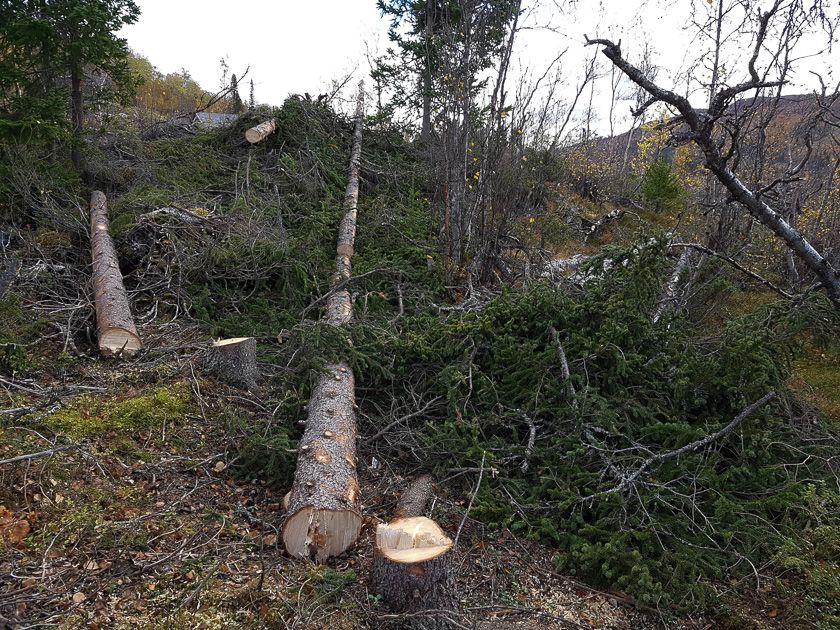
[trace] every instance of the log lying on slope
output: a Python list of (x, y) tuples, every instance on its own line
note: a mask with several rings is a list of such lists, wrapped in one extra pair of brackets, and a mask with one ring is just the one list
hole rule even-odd
[[(305, 431), (298, 450), (298, 462), (283, 530), (283, 540), (288, 553), (294, 557), (313, 558), (317, 563), (341, 553), (356, 541), (360, 532), (362, 520), (359, 508), (359, 490), (356, 469), (356, 429), (354, 375), (348, 363), (340, 362), (327, 366), (316, 382), (310, 399)], [(357, 104), (355, 126), (348, 181), (343, 206), (344, 210), (337, 241), (336, 272), (332, 280), (332, 289), (327, 302), (327, 323), (337, 326), (347, 324), (352, 317), (352, 302), (346, 283), (352, 272), (351, 259), (355, 240), (363, 118), (363, 91), (360, 83)]]
[(106, 196), (101, 191), (93, 191), (90, 202), (91, 244), (96, 317), (98, 333), (98, 343), (101, 353), (105, 356), (129, 356), (135, 354), (143, 347), (132, 317), (114, 245), (109, 233), (108, 213)]
[(259, 375), (256, 362), (256, 340), (252, 337), (241, 337), (213, 341), (209, 349), (207, 360), (207, 367), (221, 380), (231, 385), (244, 389), (252, 390), (256, 389)]
[(245, 137), (248, 142), (252, 144), (258, 143), (276, 131), (276, 120), (272, 118), (272, 119), (266, 121), (246, 130)]
[(378, 525), (376, 536), (376, 553), (373, 566), (372, 586), (392, 612), (409, 615), (408, 626), (417, 630), (443, 630), (452, 627), (447, 612), (455, 612), (457, 608), (453, 587), (450, 550), (453, 543), (432, 519), (422, 516), (432, 491), (432, 478), (425, 474), (417, 479), (402, 496), (390, 523)]

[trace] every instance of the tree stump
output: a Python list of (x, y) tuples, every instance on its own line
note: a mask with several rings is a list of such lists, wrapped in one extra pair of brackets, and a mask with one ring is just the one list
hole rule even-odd
[(207, 360), (207, 366), (219, 379), (233, 386), (245, 389), (252, 390), (256, 388), (259, 375), (256, 362), (256, 340), (252, 337), (241, 337), (214, 341), (210, 347)]
[(245, 137), (248, 142), (252, 144), (258, 143), (276, 131), (276, 123), (275, 119), (270, 119), (245, 131)]
[(132, 317), (115, 248), (109, 233), (108, 213), (106, 196), (101, 191), (93, 191), (90, 204), (92, 269), (99, 350), (105, 356), (129, 356), (135, 354), (143, 347)]
[(373, 565), (372, 585), (376, 593), (381, 596), (384, 604), (394, 613), (407, 614), (405, 627), (415, 630), (448, 630), (453, 626), (446, 612), (456, 613), (457, 607), (451, 568), (452, 554), (448, 553), (453, 543), (433, 520), (422, 515), (432, 490), (432, 478), (425, 474), (417, 479), (402, 495), (392, 521), (378, 526), (376, 536), (376, 552)]

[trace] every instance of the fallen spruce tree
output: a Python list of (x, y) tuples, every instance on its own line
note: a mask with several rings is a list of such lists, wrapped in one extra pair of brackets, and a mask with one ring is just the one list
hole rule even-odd
[[(298, 448), (298, 460), (283, 532), (283, 540), (288, 553), (294, 557), (312, 558), (318, 563), (341, 553), (356, 541), (360, 532), (362, 520), (359, 508), (359, 489), (356, 468), (356, 430), (354, 373), (348, 362), (341, 361), (327, 365), (318, 377), (309, 402), (305, 431)], [(351, 297), (346, 285), (352, 274), (351, 260), (355, 239), (364, 105), (362, 84), (359, 85), (349, 172), (343, 207), (344, 214), (339, 227), (336, 251), (336, 268), (326, 306), (328, 325), (343, 326), (350, 322), (353, 312)]]
[(143, 347), (132, 317), (115, 248), (109, 232), (109, 224), (106, 195), (100, 191), (94, 191), (91, 196), (90, 209), (90, 236), (96, 316), (99, 350), (105, 356), (129, 356), (135, 354)]

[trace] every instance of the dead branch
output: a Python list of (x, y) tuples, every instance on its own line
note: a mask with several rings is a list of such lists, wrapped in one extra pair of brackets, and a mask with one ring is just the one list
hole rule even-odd
[(720, 430), (672, 451), (653, 455), (643, 461), (639, 467), (629, 475), (623, 473), (613, 466), (613, 474), (622, 481), (612, 488), (596, 493), (580, 499), (580, 503), (588, 503), (605, 496), (625, 491), (634, 486), (644, 472), (654, 465), (678, 458), (688, 453), (695, 452), (730, 434), (754, 413), (762, 408), (776, 396), (776, 392), (770, 392), (747, 407), (728, 424)]

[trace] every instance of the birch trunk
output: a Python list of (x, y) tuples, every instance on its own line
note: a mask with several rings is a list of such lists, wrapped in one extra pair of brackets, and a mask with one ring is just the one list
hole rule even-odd
[[(317, 563), (340, 554), (357, 540), (363, 520), (359, 509), (359, 489), (356, 468), (356, 431), (354, 374), (349, 365), (342, 361), (328, 366), (318, 378), (311, 396), (305, 430), (298, 451), (298, 463), (290, 496), (286, 521), (283, 528), (283, 540), (289, 554), (294, 557), (313, 558)], [(364, 105), (362, 84), (360, 83), (357, 101), (355, 126), (348, 181), (344, 202), (344, 215), (340, 224), (336, 250), (336, 272), (332, 280), (332, 290), (327, 302), (327, 322), (337, 327), (346, 324), (352, 319), (352, 301), (346, 282), (352, 274), (351, 260), (355, 239)]]
[(665, 314), (674, 309), (677, 302), (680, 278), (684, 269), (690, 265), (692, 250), (689, 248), (684, 248), (665, 285), (656, 305), (652, 318), (653, 323), (657, 323)]
[(109, 223), (106, 197), (101, 191), (93, 191), (90, 202), (91, 242), (95, 304), (99, 349), (104, 356), (131, 356), (143, 348), (131, 314), (114, 245), (108, 231)]

